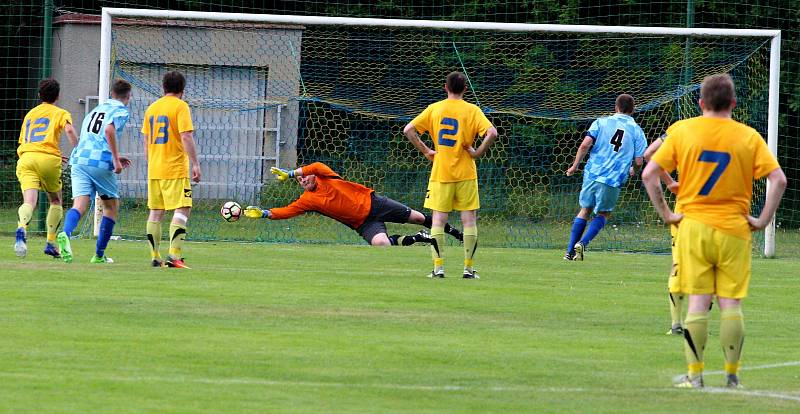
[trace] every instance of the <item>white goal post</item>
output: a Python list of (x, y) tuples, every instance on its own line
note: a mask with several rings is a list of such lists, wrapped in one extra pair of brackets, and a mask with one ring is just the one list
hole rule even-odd
[[(768, 118), (767, 142), (772, 153), (777, 156), (780, 55), (781, 32), (776, 30), (692, 28), (609, 26), (502, 23), (390, 19), (307, 16), (207, 12), (118, 8), (103, 8), (101, 19), (101, 47), (99, 89), (98, 95), (100, 103), (104, 102), (109, 95), (112, 45), (112, 18), (195, 20), (217, 22), (264, 23), (279, 24), (407, 28), (515, 32), (606, 33), (636, 35), (670, 35), (696, 37), (753, 37), (770, 39)], [(764, 253), (765, 257), (773, 257), (775, 253), (775, 217), (765, 230)], [(95, 220), (94, 234), (98, 233), (99, 215)]]

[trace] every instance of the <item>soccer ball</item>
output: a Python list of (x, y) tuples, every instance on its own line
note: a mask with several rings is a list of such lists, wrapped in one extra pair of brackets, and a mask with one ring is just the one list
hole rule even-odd
[(238, 220), (240, 218), (242, 210), (241, 205), (234, 201), (229, 201), (224, 203), (220, 210), (220, 213), (225, 220), (229, 222), (233, 222)]

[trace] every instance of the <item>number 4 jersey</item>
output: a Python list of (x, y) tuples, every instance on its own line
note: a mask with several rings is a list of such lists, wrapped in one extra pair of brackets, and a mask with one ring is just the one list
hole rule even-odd
[(609, 186), (619, 188), (627, 181), (633, 157), (642, 157), (647, 146), (643, 131), (630, 115), (617, 113), (611, 116), (599, 118), (592, 123), (586, 134), (594, 140), (584, 174), (584, 180), (601, 182)]
[(750, 213), (753, 180), (761, 178), (780, 167), (760, 134), (754, 129), (731, 119), (700, 116), (676, 122), (668, 128), (664, 142), (652, 159), (667, 172), (678, 170), (681, 184), (676, 209), (685, 215), (728, 234), (744, 239), (750, 239), (751, 235), (745, 216)]
[(114, 170), (112, 155), (106, 136), (105, 130), (108, 125), (113, 124), (116, 132), (116, 139), (118, 143), (123, 129), (130, 117), (128, 109), (122, 102), (113, 99), (109, 99), (103, 103), (97, 106), (84, 119), (81, 127), (79, 144), (73, 149), (70, 159), (70, 165), (81, 165), (110, 170)]
[(190, 109), (186, 102), (175, 96), (168, 95), (162, 97), (149, 106), (145, 112), (141, 132), (148, 140), (147, 144), (148, 152), (148, 179), (173, 179), (189, 177), (189, 160), (184, 148), (180, 134), (193, 131)]
[(428, 132), (434, 141), (436, 153), (429, 181), (440, 182), (457, 182), (477, 179), (477, 172), (475, 162), (463, 146), (472, 146), (476, 136), (483, 136), (492, 127), (491, 123), (477, 106), (460, 99), (446, 99), (430, 105), (411, 122), (420, 134)]

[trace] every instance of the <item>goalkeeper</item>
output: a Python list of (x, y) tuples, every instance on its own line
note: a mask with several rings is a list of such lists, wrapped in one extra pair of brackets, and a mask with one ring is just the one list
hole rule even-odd
[[(431, 237), (424, 229), (411, 236), (393, 235), (387, 236), (386, 222), (405, 224), (405, 223), (418, 224), (430, 229), (432, 222), (432, 217), (411, 209), (403, 204), (387, 197), (376, 194), (374, 190), (360, 184), (344, 180), (328, 166), (319, 161), (293, 170), (284, 170), (273, 166), (270, 170), (280, 182), (295, 177), (305, 191), (299, 198), (285, 207), (275, 208), (266, 210), (256, 206), (246, 206), (244, 213), (248, 218), (267, 218), (275, 220), (288, 219), (310, 211), (315, 211), (338, 221), (353, 229), (372, 246), (402, 245), (407, 246), (417, 242), (431, 243)], [(463, 236), (459, 230), (448, 225), (445, 229), (447, 233), (462, 242)]]

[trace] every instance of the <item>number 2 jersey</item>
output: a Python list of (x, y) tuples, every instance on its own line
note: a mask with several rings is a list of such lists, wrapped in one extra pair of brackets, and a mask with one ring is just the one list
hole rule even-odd
[(50, 103), (42, 103), (29, 111), (24, 118), (19, 137), (19, 146), (17, 150), (18, 156), (26, 152), (36, 152), (45, 153), (60, 157), (61, 155), (59, 144), (61, 134), (67, 124), (71, 124), (72, 120), (69, 112)]
[(680, 178), (680, 187), (676, 208), (685, 215), (728, 234), (744, 239), (750, 239), (751, 233), (745, 216), (750, 213), (753, 180), (761, 178), (780, 167), (762, 137), (755, 129), (731, 119), (700, 116), (676, 122), (668, 128), (664, 142), (652, 159), (666, 171), (671, 172), (677, 168)]
[(472, 145), (477, 135), (483, 136), (492, 127), (491, 123), (477, 106), (460, 99), (446, 99), (430, 105), (421, 113), (411, 121), (418, 133), (428, 132), (433, 139), (436, 151), (431, 172), (430, 181), (439, 182), (457, 182), (477, 179), (476, 165), (472, 157), (463, 147)]
[(592, 123), (587, 133), (594, 141), (584, 173), (584, 180), (601, 182), (612, 187), (620, 188), (626, 181), (629, 175), (629, 168), (634, 157), (642, 157), (647, 145), (642, 129), (629, 115), (617, 113), (611, 116), (599, 118)]
[(175, 96), (168, 95), (162, 97), (150, 105), (145, 112), (141, 132), (149, 139), (147, 143), (148, 153), (148, 179), (166, 179), (189, 178), (189, 160), (182, 143), (181, 133), (193, 131), (190, 109), (186, 102)]
[(116, 140), (118, 141), (124, 128), (130, 117), (128, 109), (122, 102), (112, 99), (108, 99), (90, 112), (84, 119), (81, 127), (79, 144), (73, 149), (70, 159), (70, 165), (81, 165), (110, 170), (114, 169), (112, 155), (105, 131), (108, 125), (113, 124), (116, 132)]

